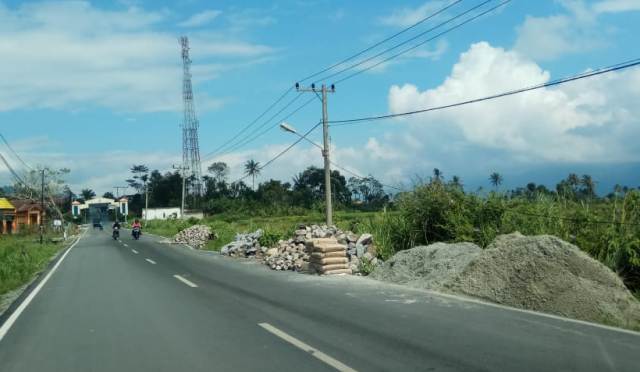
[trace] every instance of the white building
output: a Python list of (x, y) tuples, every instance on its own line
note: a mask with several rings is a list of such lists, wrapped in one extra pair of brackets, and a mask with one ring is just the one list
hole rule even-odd
[(181, 218), (180, 208), (176, 207), (174, 208), (151, 208), (147, 209), (143, 208), (142, 214), (142, 218), (146, 220), (153, 220), (158, 219), (162, 220), (171, 219)]

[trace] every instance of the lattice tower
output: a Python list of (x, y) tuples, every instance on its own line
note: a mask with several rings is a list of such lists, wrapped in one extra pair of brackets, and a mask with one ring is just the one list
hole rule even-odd
[(187, 36), (181, 36), (180, 43), (182, 48), (183, 70), (183, 92), (184, 114), (182, 126), (183, 146), (183, 167), (188, 168), (185, 172), (187, 177), (193, 177), (188, 192), (192, 195), (201, 196), (203, 191), (201, 173), (201, 166), (198, 133), (199, 123), (195, 111), (190, 69), (191, 63), (189, 56), (189, 42)]

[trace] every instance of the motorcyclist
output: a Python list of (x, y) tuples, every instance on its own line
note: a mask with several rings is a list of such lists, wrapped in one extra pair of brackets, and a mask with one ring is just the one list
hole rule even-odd
[(137, 229), (140, 234), (141, 232), (142, 227), (140, 221), (137, 219), (135, 219), (131, 226), (132, 232), (133, 237), (136, 230)]
[(121, 227), (120, 223), (117, 221), (115, 221), (112, 226), (112, 235), (115, 240), (118, 236), (119, 238), (119, 231)]

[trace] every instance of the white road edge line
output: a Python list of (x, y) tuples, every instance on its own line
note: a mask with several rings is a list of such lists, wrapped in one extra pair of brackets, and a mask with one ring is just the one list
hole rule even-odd
[(140, 253), (136, 250), (134, 249), (131, 249), (132, 253), (136, 254)]
[(156, 262), (148, 258), (145, 259), (145, 260), (150, 263), (155, 265), (156, 263)]
[(278, 337), (298, 348), (306, 352), (339, 371), (344, 372), (357, 372), (354, 369), (346, 365), (324, 353), (316, 349), (292, 336), (267, 323), (258, 323), (259, 326)]
[(188, 280), (181, 276), (176, 274), (172, 276), (190, 287), (195, 288), (196, 288), (199, 286), (194, 283)]
[(40, 282), (29, 294), (9, 317), (0, 328), (0, 343), (9, 330), (33, 299), (39, 292), (42, 288), (48, 281), (52, 275), (63, 261), (71, 250), (75, 247), (85, 234), (87, 230), (85, 230), (81, 236), (67, 249), (54, 266), (48, 273)]

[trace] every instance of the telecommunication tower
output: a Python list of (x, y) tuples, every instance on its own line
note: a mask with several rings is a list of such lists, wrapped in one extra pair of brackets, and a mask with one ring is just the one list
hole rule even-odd
[(183, 71), (183, 92), (184, 114), (182, 126), (183, 146), (183, 168), (188, 170), (183, 173), (183, 177), (192, 177), (188, 191), (192, 196), (201, 196), (203, 191), (201, 176), (201, 168), (198, 133), (199, 123), (195, 111), (190, 69), (191, 63), (189, 56), (189, 42), (187, 36), (181, 36), (180, 41), (182, 49)]

